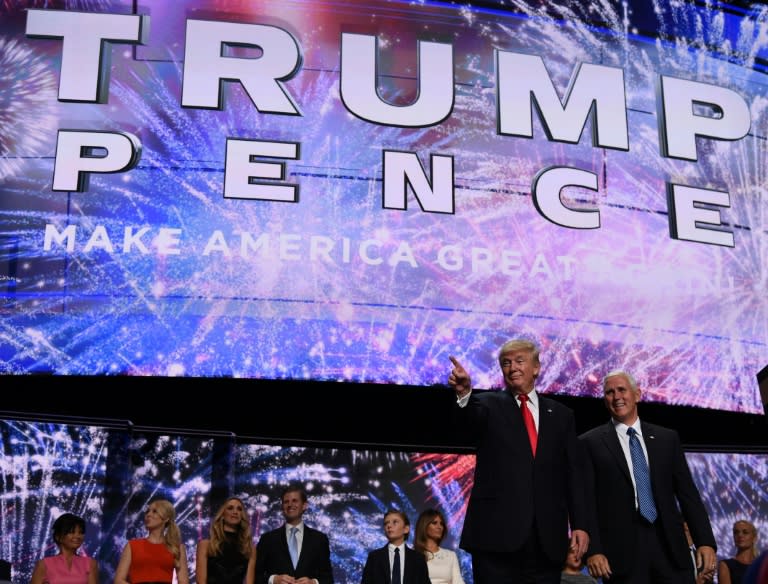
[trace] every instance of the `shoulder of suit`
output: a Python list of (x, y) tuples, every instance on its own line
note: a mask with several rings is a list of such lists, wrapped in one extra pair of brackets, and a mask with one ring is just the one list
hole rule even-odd
[(558, 411), (570, 414), (573, 414), (573, 410), (569, 407), (556, 400), (537, 392), (538, 397), (540, 405), (540, 409), (545, 406), (550, 409), (554, 411)]
[(506, 393), (503, 389), (497, 388), (495, 389), (473, 389), (471, 395), (472, 399), (473, 398), (484, 400), (488, 399), (489, 400), (498, 399), (504, 396)]
[(319, 537), (326, 538), (328, 537), (327, 534), (317, 529), (313, 528), (309, 526), (305, 523), (304, 526), (305, 534), (310, 533), (314, 535)]
[(285, 533), (285, 525), (281, 525), (281, 526), (266, 532), (262, 534), (261, 539), (268, 538), (277, 537)]
[(610, 422), (605, 423), (595, 427), (581, 434), (578, 438), (585, 440), (590, 440), (603, 435), (612, 429)]
[(676, 438), (678, 437), (678, 432), (673, 429), (651, 423), (646, 422), (641, 420), (641, 424), (644, 436), (646, 434), (653, 434), (657, 436), (671, 437)]

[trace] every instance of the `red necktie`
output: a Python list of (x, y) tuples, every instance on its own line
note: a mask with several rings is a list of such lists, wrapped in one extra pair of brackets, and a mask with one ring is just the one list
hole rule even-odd
[(527, 404), (529, 397), (525, 394), (520, 394), (517, 396), (520, 401), (521, 412), (526, 429), (528, 434), (532, 452), (534, 457), (536, 456), (537, 440), (537, 432), (534, 420), (531, 412)]

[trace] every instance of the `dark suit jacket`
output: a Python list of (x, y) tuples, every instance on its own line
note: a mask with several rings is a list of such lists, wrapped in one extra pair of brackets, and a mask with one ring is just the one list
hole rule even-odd
[[(587, 557), (600, 552), (606, 556), (614, 573), (619, 575), (630, 574), (636, 561), (633, 522), (636, 516), (635, 498), (630, 471), (612, 421), (608, 423), (591, 430), (580, 437), (586, 447), (590, 492), (594, 497), (597, 527), (592, 530)], [(678, 436), (675, 431), (641, 421), (641, 429), (648, 456), (653, 493), (663, 534), (662, 540), (678, 568), (689, 568), (691, 559), (682, 523), (685, 517), (696, 546), (706, 545), (717, 548), (707, 513), (690, 473)]]
[[(391, 572), (389, 560), (388, 544), (383, 547), (369, 552), (362, 574), (361, 584), (391, 584)], [(427, 565), (424, 556), (406, 545), (405, 550), (404, 570), (402, 574), (402, 584), (430, 584), (430, 580)]]
[(553, 562), (562, 563), (567, 555), (569, 522), (572, 529), (588, 530), (589, 516), (583, 478), (584, 456), (576, 433), (573, 412), (565, 406), (539, 394), (539, 421), (537, 455), (533, 458), (519, 405), (512, 393), (505, 391), (473, 392), (465, 408), (455, 407), (457, 429), (467, 431), (477, 448), (473, 490), (469, 499), (460, 545), (466, 551), (513, 552), (521, 548), (536, 525), (543, 551)]
[(333, 577), (330, 559), (330, 549), (328, 537), (323, 533), (304, 524), (303, 540), (296, 569), (293, 568), (289, 552), (285, 525), (263, 534), (260, 538), (257, 547), (256, 576), (256, 584), (267, 584), (270, 576), (276, 574), (289, 574), (296, 578), (305, 576), (316, 579), (322, 584), (333, 584)]

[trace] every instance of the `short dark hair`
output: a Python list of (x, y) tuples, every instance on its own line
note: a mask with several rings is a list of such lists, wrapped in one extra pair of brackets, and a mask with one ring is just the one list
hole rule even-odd
[(294, 492), (298, 492), (303, 503), (305, 503), (308, 501), (307, 494), (303, 486), (296, 484), (289, 484), (282, 492), (280, 498), (281, 502), (282, 502), (286, 494)]
[[(405, 527), (410, 527), (410, 519), (406, 513), (398, 509), (390, 508), (385, 511), (383, 519), (385, 520), (388, 516), (392, 515), (396, 515), (401, 518), (403, 522)], [(410, 530), (405, 536), (405, 541), (408, 541), (410, 534)]]
[(58, 543), (60, 538), (74, 531), (79, 528), (85, 535), (85, 523), (84, 519), (71, 513), (64, 513), (55, 520), (53, 524), (53, 539)]

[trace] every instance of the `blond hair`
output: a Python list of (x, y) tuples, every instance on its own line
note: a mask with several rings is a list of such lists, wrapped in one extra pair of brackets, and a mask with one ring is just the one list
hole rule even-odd
[(753, 537), (753, 544), (751, 549), (752, 553), (753, 559), (756, 559), (759, 554), (759, 551), (757, 545), (758, 534), (756, 526), (751, 522), (745, 519), (741, 519), (734, 522), (733, 526), (734, 530), (738, 524), (742, 524), (746, 525), (751, 529)]
[(237, 501), (243, 509), (241, 516), (240, 522), (237, 527), (237, 546), (240, 553), (246, 558), (250, 558), (253, 550), (253, 545), (249, 521), (245, 513), (245, 506), (240, 498), (236, 497), (229, 497), (219, 508), (211, 524), (210, 531), (210, 544), (208, 550), (208, 556), (216, 556), (220, 554), (222, 550), (222, 546), (225, 539), (224, 520), (224, 513), (229, 503), (233, 501)]
[(527, 351), (531, 353), (535, 366), (540, 364), (539, 356), (540, 350), (538, 346), (531, 341), (524, 339), (513, 339), (504, 343), (499, 350), (499, 362), (501, 362), (502, 356), (505, 354), (516, 351)]
[(178, 567), (181, 555), (181, 537), (179, 528), (175, 521), (176, 515), (175, 509), (172, 503), (165, 499), (156, 499), (150, 502), (157, 506), (159, 514), (166, 522), (163, 536), (164, 536), (166, 546), (172, 554), (175, 560), (176, 567)]

